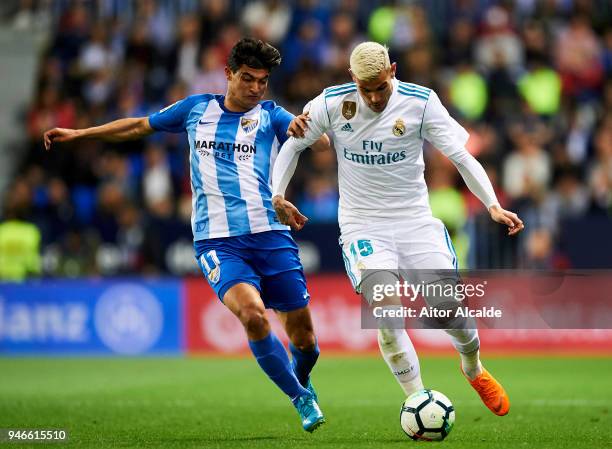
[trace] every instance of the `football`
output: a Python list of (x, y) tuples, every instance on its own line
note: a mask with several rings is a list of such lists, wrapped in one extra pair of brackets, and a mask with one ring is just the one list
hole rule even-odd
[(425, 389), (416, 392), (409, 396), (402, 405), (400, 413), (400, 425), (407, 436), (414, 440), (439, 441), (443, 440), (450, 432), (454, 424), (455, 418), (454, 408), (450, 400), (443, 394), (437, 391)]

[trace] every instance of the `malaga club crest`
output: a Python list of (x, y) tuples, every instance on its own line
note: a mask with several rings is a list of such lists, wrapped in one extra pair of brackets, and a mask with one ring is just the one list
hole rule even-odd
[(248, 134), (252, 132), (256, 128), (258, 124), (258, 120), (254, 119), (242, 118), (241, 121), (241, 127), (245, 134)]
[(400, 118), (398, 119), (397, 119), (393, 127), (393, 134), (398, 137), (404, 136), (405, 132), (405, 125), (402, 119)]

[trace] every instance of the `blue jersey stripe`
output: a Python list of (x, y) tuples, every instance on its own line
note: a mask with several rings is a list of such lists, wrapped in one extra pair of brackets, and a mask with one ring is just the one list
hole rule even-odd
[(326, 95), (324, 96), (329, 96), (333, 95), (346, 91), (356, 90), (356, 86), (347, 86), (330, 92), (326, 92)]
[(458, 263), (457, 258), (452, 241), (446, 228), (447, 227), (444, 227), (445, 237), (447, 247), (452, 257), (452, 262), (455, 269), (456, 270), (458, 270)]
[(422, 133), (423, 124), (424, 120), (424, 116), (427, 109), (428, 101), (427, 99), (426, 102), (423, 108), (423, 111), (421, 120), (421, 124), (419, 130), (419, 135), (421, 139), (423, 138)]
[(329, 98), (342, 95), (356, 91), (356, 88), (351, 88), (349, 89), (344, 91), (338, 92), (333, 93), (325, 96), (325, 98)]
[(406, 91), (400, 88), (399, 87), (398, 92), (401, 94), (407, 96), (417, 97), (422, 99), (427, 101), (428, 97), (414, 91)]
[(430, 90), (430, 89), (423, 87), (421, 87), (411, 83), (409, 83), (401, 82), (400, 80), (399, 84), (401, 87), (405, 87), (406, 88), (420, 91), (424, 93), (425, 94), (429, 94)]
[(357, 280), (354, 275), (352, 271), (351, 264), (349, 259), (345, 254), (343, 247), (341, 250), (343, 261), (344, 261), (345, 269), (350, 279), (352, 285), (354, 289), (358, 288), (357, 284)]
[(398, 85), (398, 90), (402, 90), (412, 92), (418, 93), (425, 96), (429, 96), (429, 91), (424, 91), (419, 89), (411, 88), (413, 87), (408, 87), (401, 85), (399, 87)]
[(347, 88), (355, 86), (355, 82), (351, 82), (345, 84), (325, 89), (326, 94), (341, 90)]
[(269, 152), (259, 152), (255, 154), (253, 166), (255, 174), (259, 181), (259, 191), (261, 195), (263, 204), (267, 211), (268, 224), (272, 225), (276, 223), (276, 215), (272, 206), (272, 193), (270, 187), (270, 167), (272, 148), (275, 136), (273, 133), (265, 132), (266, 129), (271, 126), (271, 119), (268, 111), (262, 110), (260, 116), (261, 123), (255, 139), (255, 144), (257, 148), (270, 148)]
[(400, 94), (405, 96), (417, 98), (427, 101), (427, 97), (423, 97), (422, 95), (418, 95), (413, 93), (407, 93), (399, 91)]
[(204, 192), (204, 182), (199, 167), (199, 155), (195, 149), (196, 129), (199, 120), (206, 110), (210, 102), (206, 101), (198, 104), (194, 107), (188, 117), (186, 128), (190, 145), (190, 168), (192, 184), (196, 198), (194, 214), (193, 233), (204, 233), (204, 238), (208, 238), (209, 232), (209, 223), (207, 198)]
[(399, 83), (400, 85), (412, 88), (419, 89), (425, 91), (429, 91), (430, 89), (426, 87), (417, 85), (413, 83), (403, 82), (404, 81), (399, 81)]
[[(226, 213), (230, 236), (232, 236), (251, 233), (247, 209), (246, 202), (241, 196), (238, 171), (234, 158), (234, 151), (221, 151), (215, 151), (223, 157), (215, 157), (215, 163), (219, 188), (223, 195), (226, 208)], [(230, 114), (224, 112), (219, 119), (215, 136), (215, 143), (224, 142), (234, 144), (240, 120), (240, 117)]]
[(414, 98), (418, 98), (425, 101), (427, 100), (427, 98), (420, 95), (412, 94), (410, 93), (406, 93), (400, 92), (400, 94), (405, 96)]

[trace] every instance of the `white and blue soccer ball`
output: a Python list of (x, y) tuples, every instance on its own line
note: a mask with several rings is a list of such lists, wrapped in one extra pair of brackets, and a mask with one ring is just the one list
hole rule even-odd
[(403, 430), (407, 436), (414, 440), (439, 441), (443, 440), (451, 431), (455, 420), (455, 413), (454, 408), (450, 400), (443, 394), (437, 391), (425, 389), (416, 392), (409, 396), (405, 401), (402, 406), (400, 414), (400, 423)]

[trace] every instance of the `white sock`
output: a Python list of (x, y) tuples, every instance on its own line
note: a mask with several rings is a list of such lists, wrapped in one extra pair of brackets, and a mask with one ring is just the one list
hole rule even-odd
[(445, 329), (446, 333), (450, 336), (454, 347), (459, 352), (461, 359), (462, 369), (467, 376), (472, 380), (477, 376), (482, 373), (482, 365), (479, 358), (479, 349), (480, 343), (477, 329)]
[(482, 365), (479, 358), (479, 350), (468, 353), (460, 353), (462, 369), (467, 376), (472, 380), (482, 373)]
[(462, 368), (465, 374), (472, 380), (482, 372), (482, 366), (479, 357), (479, 349), (480, 343), (477, 329), (466, 329), (460, 328), (458, 329), (446, 329), (445, 331), (451, 338), (452, 344), (459, 353), (461, 358)]
[(390, 369), (407, 396), (423, 388), (423, 385), (420, 374), (420, 367), (417, 355), (413, 345), (405, 329), (389, 329), (383, 328), (378, 330), (378, 342), (382, 355)]

